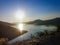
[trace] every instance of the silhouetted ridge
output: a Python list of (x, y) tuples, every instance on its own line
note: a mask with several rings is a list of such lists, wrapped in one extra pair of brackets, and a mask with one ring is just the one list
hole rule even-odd
[[(18, 36), (22, 35), (18, 29), (11, 27), (9, 23), (0, 21), (0, 38), (8, 38), (10, 40), (17, 37)], [(26, 31), (22, 32), (25, 33), (26, 33)]]
[(44, 21), (39, 19), (37, 20), (32, 21), (28, 22), (27, 23), (27, 24), (31, 24), (40, 25), (60, 25), (60, 18), (54, 18), (56, 19), (46, 20)]
[(11, 23), (0, 21), (0, 26), (1, 24), (4, 25), (11, 26), (13, 24)]
[(38, 19), (33, 21), (27, 22), (27, 24), (39, 24), (43, 22), (42, 20)]

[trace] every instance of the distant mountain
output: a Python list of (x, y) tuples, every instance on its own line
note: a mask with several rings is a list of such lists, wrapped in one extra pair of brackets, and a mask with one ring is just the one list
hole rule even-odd
[(47, 20), (43, 23), (54, 25), (59, 25), (60, 23), (60, 18), (54, 18), (56, 19)]
[(60, 25), (60, 18), (57, 18), (49, 20), (44, 20), (44, 21), (39, 19), (32, 21), (26, 23), (26, 24), (30, 24), (39, 25)]
[(19, 30), (10, 26), (12, 24), (9, 23), (0, 21), (0, 38), (8, 38), (10, 40), (17, 37), (18, 36), (19, 36), (27, 32), (28, 31), (25, 31), (21, 34)]
[(43, 22), (42, 20), (38, 19), (37, 20), (26, 22), (26, 24), (39, 24)]

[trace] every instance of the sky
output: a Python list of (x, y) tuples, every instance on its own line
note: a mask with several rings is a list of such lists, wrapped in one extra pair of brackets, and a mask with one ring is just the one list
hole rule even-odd
[(23, 19), (23, 22), (34, 20), (38, 19), (45, 20), (52, 19), (53, 18), (60, 17), (60, 0), (0, 0), (0, 19), (1, 21), (10, 22), (20, 22), (20, 19), (16, 18), (16, 12), (19, 12), (17, 10), (23, 11), (25, 13), (24, 17), (25, 16)]

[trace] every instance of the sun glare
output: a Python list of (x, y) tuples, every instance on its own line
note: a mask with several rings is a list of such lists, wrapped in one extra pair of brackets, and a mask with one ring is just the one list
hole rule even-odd
[(21, 24), (17, 24), (19, 25), (17, 26), (21, 33), (23, 30), (23, 24), (21, 23), (23, 20), (25, 16), (25, 12), (21, 10), (17, 10), (16, 14), (15, 12), (16, 18), (17, 19), (18, 19), (20, 23)]
[(23, 19), (25, 14), (24, 11), (18, 10), (16, 13), (16, 18), (20, 19), (19, 20)]
[(23, 24), (18, 24), (18, 28), (22, 33), (23, 29)]

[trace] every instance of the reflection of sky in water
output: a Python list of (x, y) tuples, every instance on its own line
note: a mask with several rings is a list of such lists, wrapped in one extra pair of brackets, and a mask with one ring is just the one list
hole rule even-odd
[(40, 26), (28, 25), (23, 25), (25, 26), (24, 29), (25, 30), (29, 31), (28, 32), (24, 34), (23, 35), (16, 38), (8, 42), (11, 43), (18, 41), (25, 40), (30, 38), (31, 34), (34, 35), (36, 35), (37, 32), (41, 32), (45, 30), (52, 31), (57, 29), (57, 27), (55, 26), (43, 26), (45, 25)]

